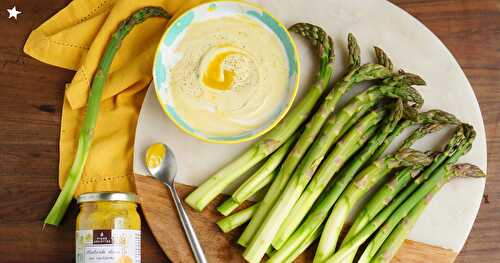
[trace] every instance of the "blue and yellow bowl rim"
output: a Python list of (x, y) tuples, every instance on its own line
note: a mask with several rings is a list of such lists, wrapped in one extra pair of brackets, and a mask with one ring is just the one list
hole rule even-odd
[[(180, 130), (189, 135), (206, 142), (221, 144), (236, 144), (252, 140), (265, 134), (275, 127), (286, 115), (289, 111), (296, 97), (299, 85), (300, 71), (301, 66), (296, 44), (285, 26), (276, 18), (261, 6), (255, 4), (237, 0), (218, 0), (206, 2), (188, 9), (181, 14), (170, 21), (168, 26), (162, 36), (156, 49), (153, 65), (153, 80), (156, 97), (163, 111), (168, 117)], [(289, 64), (293, 65), (295, 70), (293, 78), (293, 86), (291, 92), (287, 98), (286, 105), (282, 109), (277, 117), (273, 120), (271, 124), (267, 124), (265, 128), (260, 127), (245, 134), (233, 136), (206, 136), (197, 132), (186, 123), (175, 111), (172, 107), (167, 108), (167, 104), (163, 101), (162, 97), (159, 93), (159, 86), (156, 79), (157, 63), (161, 60), (160, 55), (160, 51), (164, 43), (166, 38), (177, 23), (195, 10), (203, 8), (212, 9), (216, 10), (216, 5), (225, 3), (242, 5), (256, 10), (267, 17), (281, 29), (291, 47), (291, 51), (286, 49)], [(284, 44), (282, 40), (278, 34), (278, 39)], [(277, 34), (274, 30), (273, 34)], [(288, 56), (292, 54), (291, 58)], [(265, 21), (259, 20), (264, 23)], [(256, 16), (254, 18), (260, 18)]]

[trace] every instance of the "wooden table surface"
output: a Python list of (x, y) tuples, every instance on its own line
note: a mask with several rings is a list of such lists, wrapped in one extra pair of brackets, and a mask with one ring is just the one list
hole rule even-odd
[[(59, 189), (57, 185), (58, 163), (58, 141), (64, 84), (70, 81), (74, 73), (38, 62), (24, 54), (22, 50), (24, 42), (31, 31), (66, 5), (68, 0), (8, 0), (0, 2), (0, 250), (1, 262), (72, 262), (74, 253), (74, 225), (77, 209), (74, 203), (61, 227), (41, 229), (43, 219), (55, 199)], [(393, 2), (415, 16), (434, 32), (453, 53), (464, 70), (473, 87), (480, 104), (486, 128), (488, 147), (488, 178), (483, 203), (471, 234), (456, 262), (500, 262), (500, 1), (490, 0), (470, 0), (466, 1), (450, 0), (429, 1), (423, 0), (398, 0)], [(143, 232), (142, 250), (143, 262), (166, 262), (166, 258), (145, 225)], [(15, 4), (22, 13), (17, 21), (9, 18), (5, 10)]]

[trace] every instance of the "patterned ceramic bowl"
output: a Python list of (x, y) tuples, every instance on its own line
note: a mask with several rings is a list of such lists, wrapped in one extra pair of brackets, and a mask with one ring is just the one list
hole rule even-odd
[[(197, 6), (187, 11), (173, 21), (163, 35), (156, 52), (153, 70), (153, 77), (156, 94), (159, 102), (167, 116), (181, 129), (188, 134), (205, 141), (217, 143), (238, 143), (250, 140), (262, 135), (274, 127), (286, 114), (290, 108), (297, 92), (299, 80), (299, 62), (295, 44), (284, 26), (267, 12), (258, 6), (236, 1), (216, 1)], [(172, 69), (182, 56), (176, 49), (179, 42), (184, 36), (185, 31), (194, 23), (227, 16), (244, 16), (258, 23), (276, 37), (277, 41), (283, 48), (283, 55), (288, 66), (288, 77), (285, 81), (286, 85), (285, 96), (280, 97), (280, 102), (273, 105), (272, 114), (270, 118), (252, 129), (245, 130), (237, 134), (225, 135), (203, 132), (196, 128), (180, 115), (173, 102), (170, 82)]]

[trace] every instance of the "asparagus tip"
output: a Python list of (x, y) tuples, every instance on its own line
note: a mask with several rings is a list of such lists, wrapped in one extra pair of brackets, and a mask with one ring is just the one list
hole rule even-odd
[(478, 166), (468, 163), (463, 163), (465, 164), (460, 164), (454, 165), (451, 169), (452, 174), (456, 177), (464, 177), (477, 178), (481, 178), (486, 177), (486, 175)]

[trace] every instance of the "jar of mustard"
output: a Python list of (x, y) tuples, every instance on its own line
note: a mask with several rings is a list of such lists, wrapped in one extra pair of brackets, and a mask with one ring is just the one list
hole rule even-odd
[(78, 197), (77, 202), (80, 206), (80, 212), (77, 217), (76, 226), (76, 263), (139, 263), (141, 259), (141, 222), (140, 217), (137, 211), (137, 196), (133, 193), (109, 192), (84, 193)]

